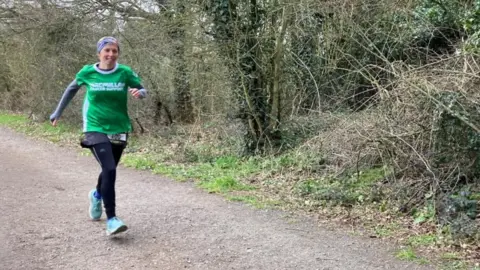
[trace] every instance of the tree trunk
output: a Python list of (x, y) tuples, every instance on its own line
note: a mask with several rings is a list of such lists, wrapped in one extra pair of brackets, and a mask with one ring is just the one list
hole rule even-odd
[(183, 29), (179, 29), (175, 47), (175, 73), (174, 82), (176, 93), (176, 117), (178, 121), (185, 123), (190, 123), (194, 121), (193, 107), (192, 102), (190, 85), (189, 83), (186, 64), (185, 57), (185, 47), (184, 42), (185, 38), (185, 34)]
[(263, 83), (261, 70), (257, 63), (261, 52), (258, 43), (257, 33), (260, 20), (260, 16), (258, 12), (258, 5), (256, 0), (250, 0), (249, 21), (246, 30), (243, 34), (246, 46), (240, 46), (239, 55), (240, 55), (239, 62), (243, 75), (243, 84), (244, 90), (242, 99), (246, 100), (247, 106), (246, 119), (249, 129), (247, 136), (247, 149), (249, 152), (264, 148), (266, 139), (266, 135), (265, 128), (267, 127), (266, 122), (268, 111), (268, 102), (264, 91), (265, 87)]
[(287, 24), (286, 11), (285, 6), (282, 11), (282, 23), (280, 31), (277, 36), (276, 41), (276, 46), (274, 55), (273, 60), (273, 80), (271, 90), (270, 112), (269, 127), (268, 129), (271, 136), (276, 140), (281, 139), (281, 135), (279, 130), (279, 126), (281, 122), (281, 110), (282, 108), (281, 103), (282, 89), (280, 86), (280, 82), (282, 71), (282, 58), (284, 54), (284, 43), (283, 43), (286, 33)]
[(176, 20), (173, 30), (169, 32), (170, 36), (174, 43), (174, 67), (175, 71), (174, 82), (176, 93), (175, 101), (176, 109), (176, 117), (179, 122), (186, 123), (192, 123), (195, 118), (193, 111), (192, 96), (187, 71), (187, 63), (185, 59), (186, 34), (183, 21), (185, 14), (185, 8), (182, 3), (178, 3), (176, 9), (177, 13), (173, 20)]
[[(256, 0), (244, 0), (240, 2), (225, 0), (211, 0), (208, 9), (213, 18), (214, 26), (214, 37), (220, 46), (223, 55), (230, 64), (231, 74), (238, 74), (233, 79), (240, 109), (240, 113), (243, 123), (247, 129), (245, 136), (245, 149), (248, 153), (265, 150), (266, 143), (278, 140), (280, 136), (279, 127), (281, 119), (281, 98), (282, 94), (280, 81), (282, 72), (282, 64), (284, 52), (283, 43), (286, 33), (286, 17), (284, 11), (282, 18), (282, 28), (274, 39), (276, 45), (263, 47), (264, 44), (271, 45), (271, 39), (265, 38), (266, 31), (276, 28), (277, 19), (271, 18), (275, 21), (271, 28), (264, 25), (267, 17), (263, 4), (267, 4)], [(262, 61), (266, 55), (273, 55), (266, 66)], [(242, 13), (248, 16), (245, 20), (237, 15)], [(266, 74), (266, 69), (270, 70), (270, 74)], [(236, 11), (241, 8), (245, 10)], [(275, 30), (270, 30), (275, 34)], [(234, 46), (229, 45), (234, 42)]]

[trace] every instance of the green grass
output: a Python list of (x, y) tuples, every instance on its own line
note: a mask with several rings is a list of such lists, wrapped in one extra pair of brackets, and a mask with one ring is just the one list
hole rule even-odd
[(407, 247), (398, 251), (396, 257), (402, 260), (411, 261), (421, 264), (429, 264), (430, 262), (425, 258), (421, 257), (416, 254), (416, 249), (420, 247), (431, 247), (435, 244), (438, 239), (437, 235), (431, 234), (422, 234), (418, 235), (409, 237), (406, 241)]
[(399, 225), (395, 223), (390, 223), (392, 224), (383, 224), (375, 227), (374, 230), (375, 234), (380, 237), (387, 237), (393, 235), (400, 227)]
[(49, 122), (45, 122), (41, 123), (31, 121), (27, 116), (21, 115), (11, 114), (3, 112), (0, 112), (0, 124), (8, 127), (32, 137), (45, 139), (52, 142), (56, 143), (61, 142), (77, 142), (80, 137), (81, 133), (80, 129), (71, 125), (60, 123), (54, 128)]
[(26, 123), (28, 120), (25, 116), (21, 115), (11, 115), (6, 113), (0, 112), (0, 124), (8, 126), (15, 126), (24, 123)]
[(407, 241), (408, 244), (413, 247), (426, 246), (430, 246), (434, 244), (435, 244), (438, 239), (436, 235), (430, 234), (425, 234), (423, 235), (413, 236), (408, 238)]
[(429, 262), (427, 259), (417, 256), (414, 249), (410, 247), (406, 248), (401, 250), (397, 252), (396, 257), (401, 260), (410, 261), (415, 262), (421, 264), (428, 264)]
[(404, 248), (406, 249), (401, 249), (401, 250), (397, 252), (396, 257), (402, 260), (413, 261), (417, 259), (417, 256), (415, 252), (412, 248)]
[(342, 177), (325, 177), (318, 179), (309, 179), (301, 182), (297, 185), (296, 190), (300, 196), (306, 197), (321, 202), (337, 205), (346, 205), (361, 204), (367, 202), (379, 201), (382, 199), (381, 194), (377, 194), (375, 189), (373, 187), (377, 182), (385, 178), (391, 173), (391, 169), (384, 167), (376, 168), (366, 169), (357, 173), (346, 174)]
[(254, 195), (247, 195), (241, 196), (235, 195), (233, 196), (227, 196), (227, 199), (231, 201), (238, 202), (242, 202), (252, 206), (258, 209), (263, 209), (271, 207), (275, 207), (283, 204), (282, 203), (282, 202), (276, 200), (268, 199), (261, 199), (258, 197)]
[(441, 259), (446, 260), (456, 260), (460, 259), (459, 255), (455, 253), (449, 252), (447, 253), (445, 253), (441, 255)]
[(221, 193), (233, 191), (238, 191), (253, 190), (254, 188), (250, 186), (239, 183), (238, 181), (231, 176), (226, 176), (213, 178), (210, 180), (200, 182), (199, 186), (203, 188), (212, 193)]
[(253, 190), (256, 188), (240, 182), (238, 179), (246, 177), (258, 170), (251, 162), (244, 162), (234, 157), (227, 156), (218, 158), (215, 162), (211, 163), (177, 164), (171, 164), (162, 162), (152, 154), (148, 155), (135, 153), (129, 154), (127, 153), (122, 160), (122, 164), (128, 167), (132, 167), (137, 169), (150, 170), (154, 173), (167, 176), (179, 181), (192, 180), (196, 180), (198, 186), (212, 193), (226, 193), (234, 191), (246, 191)]
[(253, 205), (259, 204), (258, 203), (258, 198), (254, 196), (229, 196), (227, 197), (230, 201), (241, 202), (247, 203)]
[(142, 155), (135, 153), (133, 154), (125, 153), (122, 158), (121, 163), (126, 166), (129, 167), (142, 170), (151, 170), (155, 169), (158, 163), (152, 155), (148, 154), (140, 154)]

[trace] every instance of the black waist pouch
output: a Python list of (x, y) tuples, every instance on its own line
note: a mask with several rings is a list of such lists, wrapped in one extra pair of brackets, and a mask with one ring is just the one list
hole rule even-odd
[(82, 148), (91, 148), (95, 145), (97, 144), (110, 142), (110, 143), (123, 146), (126, 147), (128, 138), (128, 134), (126, 133), (108, 135), (103, 133), (95, 132), (86, 132), (81, 140), (80, 144)]

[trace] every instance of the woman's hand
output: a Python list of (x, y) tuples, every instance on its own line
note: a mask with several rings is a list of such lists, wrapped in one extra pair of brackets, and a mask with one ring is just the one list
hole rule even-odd
[(140, 99), (141, 94), (139, 90), (140, 89), (134, 88), (130, 88), (129, 91), (132, 95), (134, 97), (138, 99), (139, 97)]
[(58, 117), (54, 114), (52, 114), (49, 119), (51, 124), (52, 124), (52, 126), (56, 127), (57, 125)]

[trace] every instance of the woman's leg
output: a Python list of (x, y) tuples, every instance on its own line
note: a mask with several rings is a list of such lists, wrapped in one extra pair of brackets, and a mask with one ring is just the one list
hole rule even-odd
[[(121, 158), (123, 151), (125, 148), (125, 146), (123, 145), (115, 144), (111, 144), (112, 148), (112, 151), (115, 163), (115, 166), (118, 166), (118, 164)], [(96, 188), (97, 193), (99, 197), (98, 198), (102, 197), (101, 196), (102, 171), (99, 175)], [(92, 147), (92, 151), (97, 159), (97, 160), (101, 165), (101, 163), (97, 156), (96, 156), (94, 151)]]
[(113, 149), (112, 144), (108, 142), (109, 143), (103, 143), (97, 144), (92, 147), (92, 151), (94, 154), (98, 162), (100, 163), (102, 170), (99, 177), (99, 182), (97, 188), (97, 193), (99, 190), (103, 201), (107, 217), (109, 219), (116, 216), (115, 209), (115, 191), (116, 169), (117, 164), (119, 159), (118, 154), (118, 149), (115, 150), (115, 156)]
[(112, 150), (116, 166), (118, 166), (118, 164), (120, 161), (122, 155), (125, 148), (125, 145), (117, 144), (112, 144)]

